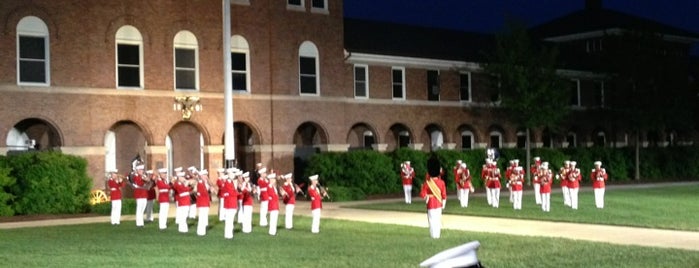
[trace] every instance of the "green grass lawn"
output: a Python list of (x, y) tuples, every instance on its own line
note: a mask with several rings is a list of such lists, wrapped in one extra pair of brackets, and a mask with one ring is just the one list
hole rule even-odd
[[(699, 192), (699, 185), (688, 185), (686, 186), (669, 186), (650, 188), (632, 188), (611, 190), (607, 189), (605, 197), (605, 209), (597, 209), (594, 204), (594, 193), (589, 189), (579, 192), (579, 209), (575, 211), (563, 205), (563, 198), (560, 192), (551, 194), (551, 211), (547, 213), (543, 212), (535, 203), (533, 194), (524, 194), (522, 210), (518, 211), (513, 210), (506, 189), (501, 192), (500, 207), (496, 209), (488, 206), (485, 195), (469, 197), (469, 208), (461, 208), (456, 198), (449, 198), (444, 214), (448, 214), (542, 220), (644, 227), (694, 231), (699, 231)], [(413, 204), (407, 205), (402, 202), (383, 203), (355, 206), (359, 208), (382, 210), (425, 212), (425, 206), (419, 197), (414, 197)]]
[(267, 235), (267, 229), (256, 227), (251, 234), (242, 234), (237, 226), (234, 240), (224, 240), (223, 235), (223, 225), (211, 216), (212, 226), (206, 237), (198, 237), (192, 227), (188, 234), (179, 234), (171, 220), (169, 230), (159, 231), (156, 223), (147, 224), (145, 228), (137, 229), (132, 220), (113, 227), (109, 223), (0, 230), (0, 263), (5, 267), (248, 267), (417, 267), (420, 262), (439, 251), (474, 240), (479, 240), (482, 245), (477, 256), (488, 267), (695, 267), (699, 264), (699, 252), (682, 250), (616, 245), (561, 239), (504, 235), (444, 230), (441, 239), (430, 239), (426, 228), (364, 223), (336, 220), (322, 220), (320, 234), (310, 234), (310, 217), (296, 217), (295, 229), (290, 231), (281, 228), (275, 237)]

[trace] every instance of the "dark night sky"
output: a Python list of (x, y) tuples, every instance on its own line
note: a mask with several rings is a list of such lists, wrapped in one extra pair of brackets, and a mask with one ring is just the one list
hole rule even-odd
[[(368, 19), (419, 25), (431, 26), (478, 32), (493, 33), (502, 29), (506, 17), (511, 17), (524, 22), (530, 26), (534, 26), (581, 9), (585, 8), (585, 0), (344, 0), (344, 13), (346, 17)], [(638, 16), (655, 20), (672, 26), (699, 33), (699, 0), (602, 0), (602, 7)], [(695, 45), (695, 56), (699, 51)]]

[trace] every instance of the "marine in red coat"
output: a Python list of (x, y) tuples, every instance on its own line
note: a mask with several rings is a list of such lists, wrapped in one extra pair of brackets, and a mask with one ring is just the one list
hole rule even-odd
[(107, 186), (109, 189), (110, 198), (111, 202), (111, 214), (110, 219), (112, 225), (119, 225), (120, 223), (121, 212), (122, 204), (122, 193), (121, 188), (125, 185), (125, 181), (119, 177), (116, 169), (114, 169), (109, 171), (109, 178), (107, 181)]
[(400, 174), (404, 193), (405, 203), (410, 205), (412, 198), (412, 190), (413, 180), (415, 176), (415, 172), (411, 165), (410, 161), (406, 161), (401, 164), (401, 170)]
[(311, 233), (319, 233), (320, 221), (322, 205), (322, 200), (324, 196), (327, 196), (327, 193), (320, 190), (318, 182), (318, 175), (313, 175), (309, 177), (309, 179), (311, 184), (308, 188), (308, 195), (311, 200), (311, 208), (312, 218)]
[(441, 168), (441, 164), (435, 155), (432, 155), (429, 159), (427, 163), (428, 174), (429, 176), (425, 181), (421, 187), (420, 196), (425, 199), (427, 211), (429, 228), (430, 230), (430, 236), (435, 239), (440, 238), (441, 230), (441, 219), (442, 211), (445, 207), (447, 198), (446, 189), (444, 181), (439, 178)]
[(283, 185), (282, 190), (283, 201), (285, 205), (285, 229), (293, 229), (293, 216), (295, 205), (296, 194), (302, 191), (298, 185), (293, 182), (292, 173), (289, 173), (281, 176), (286, 180)]
[(602, 165), (601, 161), (594, 162), (594, 167), (591, 172), (590, 176), (595, 197), (595, 201), (596, 207), (600, 209), (604, 208), (605, 183), (608, 179), (608, 175), (605, 169), (601, 167)]
[(582, 178), (581, 174), (580, 169), (576, 168), (576, 164), (575, 160), (570, 162), (571, 170), (568, 176), (568, 192), (569, 190), (571, 208), (576, 210), (578, 207), (578, 199), (579, 183)]

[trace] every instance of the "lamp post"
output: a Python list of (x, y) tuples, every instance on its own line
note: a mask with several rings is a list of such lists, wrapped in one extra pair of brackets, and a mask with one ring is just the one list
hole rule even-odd
[(231, 67), (232, 65), (230, 51), (231, 25), (230, 0), (222, 0), (223, 20), (223, 44), (222, 49), (224, 62), (223, 66), (224, 78), (224, 111), (225, 115), (224, 142), (224, 156), (225, 162), (224, 167), (229, 168), (235, 166), (235, 158), (233, 124), (233, 105), (232, 94)]

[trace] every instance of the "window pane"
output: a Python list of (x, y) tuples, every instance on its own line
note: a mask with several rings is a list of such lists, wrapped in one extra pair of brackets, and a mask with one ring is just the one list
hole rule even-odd
[(118, 86), (125, 87), (140, 87), (140, 72), (138, 67), (118, 67)]
[(315, 75), (316, 73), (315, 58), (309, 57), (300, 57), (300, 74)]
[(358, 81), (356, 82), (355, 83), (355, 96), (360, 97), (366, 97), (366, 83), (364, 82)]
[(393, 88), (393, 97), (396, 98), (403, 98), (402, 86), (400, 85), (394, 85)]
[(500, 136), (498, 135), (491, 135), (490, 138), (491, 148), (500, 148)]
[(140, 65), (139, 54), (139, 45), (132, 45), (118, 44), (118, 64)]
[(393, 83), (402, 83), (403, 81), (402, 72), (403, 71), (399, 69), (395, 69), (393, 70), (392, 71), (392, 79)]
[(196, 89), (195, 82), (195, 72), (191, 70), (177, 70), (176, 73), (176, 88), (179, 89), (190, 89), (194, 90)]
[(195, 68), (195, 51), (192, 49), (181, 49), (177, 48), (179, 49), (175, 49), (175, 60), (176, 58), (175, 66), (181, 68)]
[(460, 100), (465, 101), (470, 101), (470, 87), (469, 89), (470, 76), (467, 74), (463, 74), (461, 75), (460, 76)]
[(355, 67), (355, 80), (360, 81), (366, 81), (366, 79), (365, 75), (366, 69), (363, 67)]
[(316, 92), (316, 81), (315, 77), (301, 76), (300, 82), (301, 84), (301, 93), (315, 94)]
[(44, 37), (32, 37), (20, 36), (19, 44), (20, 46), (20, 58), (25, 59), (40, 59), (45, 60), (45, 41)]
[(247, 74), (241, 73), (233, 73), (232, 76), (232, 82), (233, 86), (232, 89), (234, 90), (247, 91), (246, 75)]
[(245, 71), (246, 69), (246, 54), (244, 53), (237, 53), (233, 52), (231, 53), (232, 65), (232, 70), (241, 71)]
[(439, 73), (436, 71), (428, 71), (427, 74), (427, 92), (428, 100), (433, 101), (438, 101), (439, 99)]
[(20, 65), (19, 71), (20, 73), (20, 78), (19, 78), (21, 82), (32, 82), (45, 83), (46, 81), (45, 66), (45, 62), (41, 61), (20, 61), (19, 65)]
[(472, 136), (468, 135), (462, 135), (462, 149), (472, 149), (471, 145), (472, 143)]
[(571, 105), (576, 106), (579, 104), (578, 95), (578, 85), (577, 81), (571, 81), (570, 84), (570, 92), (571, 96), (570, 103)]
[(325, 8), (325, 0), (312, 0), (312, 7), (317, 8)]
[(301, 1), (303, 0), (288, 0), (288, 4), (291, 5), (296, 5), (300, 6), (301, 5)]

